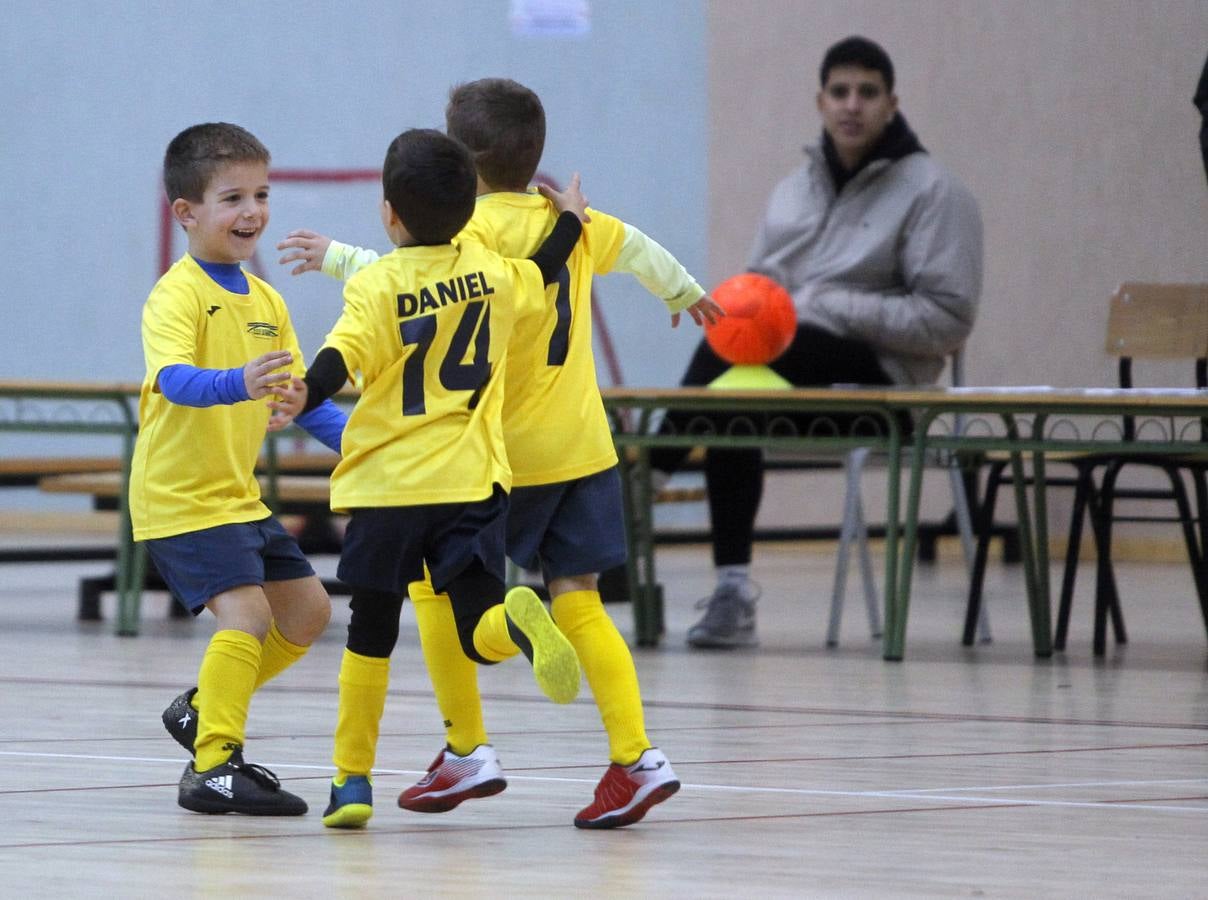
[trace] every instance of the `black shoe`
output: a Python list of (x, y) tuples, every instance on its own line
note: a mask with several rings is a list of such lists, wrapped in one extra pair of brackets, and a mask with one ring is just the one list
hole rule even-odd
[(192, 755), (196, 754), (194, 747), (197, 735), (197, 710), (191, 705), (191, 701), (199, 688), (193, 687), (173, 700), (164, 711), (161, 718), (168, 733)]
[(236, 748), (226, 762), (207, 771), (197, 772), (192, 761), (186, 766), (179, 785), (178, 802), (181, 807), (198, 812), (212, 814), (238, 813), (248, 815), (279, 816), (293, 816), (306, 814), (308, 808), (306, 803), (299, 797), (282, 789), (278, 779), (272, 772), (258, 765), (248, 764), (243, 761), (241, 748)]

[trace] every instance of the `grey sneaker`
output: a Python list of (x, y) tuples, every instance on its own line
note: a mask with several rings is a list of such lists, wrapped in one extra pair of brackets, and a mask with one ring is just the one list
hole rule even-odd
[(755, 632), (755, 607), (759, 594), (758, 586), (748, 581), (745, 586), (730, 584), (719, 585), (711, 596), (703, 599), (697, 603), (697, 608), (706, 607), (705, 615), (687, 631), (687, 644), (700, 648), (725, 648), (755, 646), (758, 642)]

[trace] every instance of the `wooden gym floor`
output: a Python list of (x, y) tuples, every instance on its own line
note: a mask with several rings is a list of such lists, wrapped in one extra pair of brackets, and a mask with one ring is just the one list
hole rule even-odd
[[(201, 816), (177, 808), (174, 791), (186, 758), (161, 728), (159, 712), (174, 695), (192, 683), (211, 624), (167, 619), (164, 595), (145, 597), (141, 637), (114, 637), (110, 596), (104, 624), (74, 622), (76, 579), (105, 571), (105, 564), (9, 565), (0, 570), (0, 893), (12, 897), (647, 897), (1187, 897), (1208, 895), (1204, 858), (1208, 837), (1208, 679), (1204, 631), (1185, 564), (1124, 564), (1118, 572), (1131, 641), (1097, 662), (1090, 653), (1090, 569), (1082, 569), (1069, 651), (1045, 662), (1032, 659), (1019, 570), (992, 563), (986, 587), (995, 638), (989, 646), (959, 646), (964, 567), (949, 557), (918, 571), (904, 662), (886, 663), (868, 632), (854, 577), (840, 648), (822, 645), (833, 562), (827, 545), (764, 545), (757, 548), (756, 576), (763, 586), (758, 651), (690, 652), (682, 638), (711, 582), (704, 547), (662, 548), (659, 573), (668, 593), (668, 635), (662, 648), (636, 652), (651, 737), (671, 758), (684, 788), (635, 827), (611, 832), (581, 832), (570, 825), (606, 765), (606, 742), (588, 692), (567, 708), (543, 701), (520, 660), (479, 672), (489, 727), (510, 780), (507, 792), (439, 816), (398, 810), (395, 796), (424, 770), (443, 742), (408, 606), (379, 747), (375, 817), (363, 832), (322, 828), (347, 601), (336, 597), (333, 624), (308, 657), (256, 696), (250, 713), (247, 757), (273, 769), (312, 809), (296, 820)], [(615, 605), (610, 611), (628, 634), (631, 610)], [(329, 575), (334, 560), (316, 562)]]

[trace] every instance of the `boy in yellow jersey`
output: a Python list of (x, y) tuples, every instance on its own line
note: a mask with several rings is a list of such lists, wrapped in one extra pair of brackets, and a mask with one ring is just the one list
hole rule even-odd
[[(179, 785), (178, 803), (197, 812), (300, 816), (308, 810), (304, 800), (282, 789), (272, 772), (243, 760), (246, 717), (253, 690), (298, 660), (325, 628), (330, 616), (330, 599), (296, 543), (261, 502), (254, 468), (271, 415), (265, 399), (301, 368), (302, 358), (284, 301), (271, 286), (241, 269), (269, 223), (269, 153), (251, 133), (227, 123), (190, 126), (171, 141), (164, 156), (163, 179), (172, 214), (187, 234), (188, 251), (158, 280), (143, 308), (141, 329), (147, 371), (140, 394), (140, 428), (133, 460), (129, 493), (134, 538), (143, 542), (176, 599), (196, 615), (208, 608), (218, 624), (201, 661), (197, 687), (179, 696), (162, 715), (167, 730), (196, 758), (187, 765)], [(330, 404), (297, 421), (336, 451), (346, 417)]]
[[(670, 254), (635, 228), (593, 209), (581, 240), (559, 276), (543, 315), (517, 322), (508, 351), (502, 425), (514, 482), (508, 516), (508, 556), (525, 569), (541, 568), (552, 599), (552, 617), (574, 647), (587, 676), (609, 738), (611, 763), (597, 788), (594, 801), (573, 819), (581, 828), (613, 828), (638, 822), (651, 806), (671, 796), (680, 785), (667, 759), (646, 737), (637, 676), (629, 649), (602, 604), (597, 585), (598, 573), (624, 562), (626, 550), (617, 457), (598, 388), (592, 351), (590, 298), (593, 274), (627, 271), (666, 302), (674, 326), (685, 309), (699, 325), (720, 315), (720, 310)], [(475, 157), (479, 194), (473, 218), (458, 238), (460, 243), (479, 242), (508, 256), (524, 256), (535, 248), (553, 224), (554, 212), (540, 193), (528, 187), (544, 150), (545, 122), (541, 101), (532, 91), (508, 79), (484, 79), (454, 88), (446, 112), (448, 133), (467, 145)], [(446, 721), (447, 743), (422, 781), (399, 796), (400, 806), (416, 811), (441, 813), (467, 799), (498, 793), (507, 784), (483, 726), (475, 669), (456, 654), (448, 603), (423, 582), (410, 589), (436, 699)], [(281, 262), (301, 262), (294, 273), (318, 268), (339, 278), (376, 258), (372, 251), (348, 247), (311, 231), (292, 232), (278, 248), (296, 250)]]
[(341, 460), (332, 474), (331, 508), (350, 514), (338, 574), (352, 588), (350, 629), (341, 667), (331, 800), (323, 820), (328, 827), (360, 827), (372, 816), (371, 774), (388, 682), (389, 657), (397, 641), (400, 609), (409, 584), (430, 574), (432, 584), (450, 599), (455, 639), (450, 649), (467, 665), (496, 663), (523, 651), (542, 690), (556, 702), (570, 702), (578, 692), (581, 675), (575, 652), (532, 589), (517, 588), (505, 594), (505, 526), (511, 478), (501, 424), (506, 356), (514, 327), (546, 311), (545, 285), (554, 282), (579, 238), (585, 205), (575, 177), (565, 193), (545, 192), (561, 213), (544, 243), (529, 249), (526, 259), (507, 259), (475, 242), (450, 243), (475, 211), (475, 167), (466, 148), (439, 131), (417, 129), (401, 133), (390, 145), (383, 168), (382, 224), (397, 249), (347, 280), (343, 311), (302, 381), (276, 407), (284, 414), (307, 413), (358, 372), (364, 388), (344, 431)]

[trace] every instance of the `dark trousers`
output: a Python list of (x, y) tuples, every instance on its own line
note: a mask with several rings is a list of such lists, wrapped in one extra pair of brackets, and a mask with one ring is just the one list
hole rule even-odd
[[(754, 526), (763, 490), (763, 451), (757, 448), (743, 449), (709, 449), (706, 454), (705, 477), (712, 531), (713, 562), (716, 566), (750, 564)], [(869, 346), (861, 341), (841, 338), (811, 326), (800, 325), (787, 351), (769, 366), (794, 386), (803, 387), (837, 384), (883, 385), (892, 383)], [(729, 367), (702, 339), (681, 382), (683, 386), (706, 386)], [(651, 452), (652, 468), (669, 473), (676, 471), (690, 451), (683, 448), (660, 448)], [(666, 433), (690, 433), (699, 414), (667, 414), (660, 429)], [(805, 415), (792, 417), (798, 433), (806, 433), (818, 417)], [(826, 415), (844, 433), (853, 427), (853, 417)], [(711, 427), (725, 431), (726, 417), (716, 418)]]

